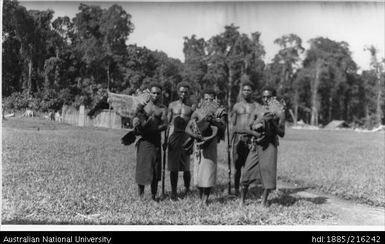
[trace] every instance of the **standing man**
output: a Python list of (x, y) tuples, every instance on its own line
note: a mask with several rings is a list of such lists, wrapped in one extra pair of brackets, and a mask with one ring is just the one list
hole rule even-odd
[(137, 144), (137, 154), (136, 177), (136, 181), (138, 185), (139, 197), (143, 198), (145, 186), (151, 184), (151, 189), (152, 199), (156, 201), (158, 182), (161, 178), (161, 132), (167, 128), (167, 108), (161, 103), (162, 87), (158, 84), (154, 83), (150, 85), (150, 101), (143, 107), (141, 112), (146, 116), (143, 120), (139, 119), (134, 119), (134, 125), (135, 129), (141, 137)]
[(241, 97), (240, 101), (233, 106), (232, 113), (232, 123), (233, 127), (232, 134), (232, 146), (234, 166), (235, 167), (234, 182), (235, 194), (239, 196), (239, 189), (241, 174), (241, 169), (245, 164), (247, 156), (249, 152), (249, 147), (251, 136), (253, 136), (249, 128), (249, 123), (252, 112), (256, 109), (256, 103), (252, 101), (253, 86), (251, 82), (246, 82), (242, 84)]
[(251, 149), (247, 158), (242, 176), (242, 188), (240, 205), (242, 206), (245, 202), (247, 191), (250, 184), (260, 179), (264, 189), (262, 197), (262, 206), (267, 207), (268, 205), (268, 196), (271, 190), (276, 189), (277, 163), (277, 148), (279, 143), (278, 136), (283, 137), (285, 133), (285, 120), (284, 105), (276, 103), (270, 103), (271, 98), (276, 96), (276, 93), (274, 89), (266, 87), (262, 91), (262, 99), (263, 105), (254, 110), (250, 120), (249, 125), (256, 134), (255, 137), (255, 146)]
[(202, 101), (200, 105), (192, 115), (190, 120), (186, 127), (186, 133), (195, 140), (194, 151), (194, 183), (197, 187), (199, 191), (199, 196), (201, 200), (200, 205), (209, 204), (209, 197), (211, 190), (216, 184), (217, 172), (217, 141), (218, 127), (212, 124), (215, 119), (215, 115), (218, 107), (216, 102), (214, 101), (215, 97), (215, 90), (205, 90), (203, 93)]
[[(170, 103), (168, 107), (168, 123), (171, 125), (168, 133), (170, 133), (170, 142), (172, 142), (176, 145), (172, 146), (169, 142), (168, 153), (168, 169), (170, 172), (170, 179), (172, 191), (171, 196), (171, 200), (177, 200), (177, 192), (178, 172), (183, 170), (183, 175), (185, 190), (185, 195), (187, 195), (190, 190), (191, 173), (190, 172), (190, 155), (184, 152), (181, 146), (186, 138), (186, 134), (184, 133), (186, 125), (195, 109), (195, 105), (191, 103), (189, 98), (190, 94), (190, 85), (186, 82), (180, 82), (177, 87), (179, 99)], [(182, 119), (186, 122), (184, 126), (180, 119)], [(175, 125), (181, 125), (176, 130)], [(174, 120), (178, 117), (177, 121)]]

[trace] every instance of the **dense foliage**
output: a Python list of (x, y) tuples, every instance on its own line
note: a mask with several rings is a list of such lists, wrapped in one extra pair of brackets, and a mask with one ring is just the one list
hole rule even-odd
[(370, 45), (367, 49), (372, 58), (371, 68), (360, 73), (352, 58), (348, 43), (334, 41), (323, 37), (311, 38), (309, 50), (304, 50), (300, 36), (290, 34), (279, 37), (273, 42), (281, 48), (269, 64), (264, 61), (265, 50), (260, 40), (261, 33), (257, 31), (249, 35), (239, 32), (239, 28), (233, 24), (224, 27), (224, 31), (206, 40), (193, 34), (189, 37), (184, 37), (184, 63), (177, 59), (170, 58), (163, 52), (150, 50), (145, 47), (127, 44), (129, 35), (136, 29), (129, 13), (116, 3), (107, 9), (80, 3), (76, 16), (71, 19), (66, 16), (53, 19), (54, 11), (28, 10), (16, 1), (6, 0), (3, 3), (3, 33), (2, 94), (4, 108), (9, 111), (30, 108), (41, 111), (58, 110), (64, 104), (70, 104), (76, 107), (83, 104), (90, 108), (95, 106), (105, 95), (107, 89), (119, 93), (129, 94), (152, 82), (160, 82), (165, 88), (164, 98), (166, 103), (176, 98), (176, 84), (183, 80), (187, 81), (192, 85), (194, 97), (198, 97), (201, 90), (210, 87), (215, 89), (223, 103), (230, 107), (237, 101), (241, 82), (250, 81), (254, 84), (257, 91), (266, 85), (276, 88), (279, 96), (285, 99), (288, 106), (288, 119), (293, 122), (302, 120), (313, 125), (325, 124), (336, 119), (370, 127), (384, 122), (384, 96), (385, 60), (379, 60), (376, 48)]

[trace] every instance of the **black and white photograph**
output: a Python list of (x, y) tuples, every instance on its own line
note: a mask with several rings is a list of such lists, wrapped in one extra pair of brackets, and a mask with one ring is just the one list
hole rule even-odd
[(1, 150), (1, 230), (46, 230), (53, 229), (120, 230), (218, 230), (362, 230), (385, 231), (385, 1), (355, 1), (345, 2), (323, 1), (147, 1), (58, 1), (2, 0), (2, 34), (1, 87), (2, 91)]

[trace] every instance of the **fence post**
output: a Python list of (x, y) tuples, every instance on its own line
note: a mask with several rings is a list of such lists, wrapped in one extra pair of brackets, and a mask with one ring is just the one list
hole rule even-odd
[(82, 126), (82, 128), (85, 124), (85, 106), (83, 105), (81, 105), (79, 109), (78, 125), (78, 126)]

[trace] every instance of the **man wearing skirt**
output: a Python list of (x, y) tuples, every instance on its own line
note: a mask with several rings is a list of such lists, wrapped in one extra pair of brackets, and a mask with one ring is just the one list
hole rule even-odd
[(232, 151), (235, 171), (234, 178), (234, 182), (235, 194), (239, 196), (239, 189), (241, 174), (241, 170), (244, 165), (249, 152), (250, 137), (254, 134), (249, 134), (250, 130), (248, 129), (249, 125), (250, 117), (252, 113), (256, 108), (257, 104), (254, 102), (252, 100), (253, 85), (249, 82), (242, 83), (242, 88), (240, 96), (240, 101), (236, 103), (233, 107), (231, 115), (231, 121), (233, 126), (232, 135)]
[(170, 172), (170, 179), (172, 192), (171, 197), (172, 200), (177, 200), (177, 192), (178, 172), (182, 171), (185, 189), (184, 195), (187, 195), (190, 190), (191, 173), (190, 172), (190, 155), (183, 150), (182, 145), (185, 141), (187, 136), (184, 131), (188, 121), (190, 120), (192, 114), (195, 109), (195, 105), (189, 100), (190, 92), (190, 85), (186, 82), (180, 82), (177, 87), (179, 99), (170, 103), (168, 109), (168, 121), (171, 125), (168, 132), (170, 134), (168, 146), (168, 169)]
[(158, 182), (161, 178), (161, 132), (167, 128), (167, 110), (160, 100), (162, 91), (162, 87), (158, 84), (155, 83), (150, 86), (150, 93), (151, 95), (150, 100), (144, 107), (142, 111), (146, 118), (142, 120), (134, 119), (134, 126), (141, 137), (137, 143), (137, 153), (136, 176), (136, 182), (138, 185), (139, 197), (143, 199), (145, 185), (151, 185), (152, 200), (156, 200)]
[[(276, 189), (277, 164), (278, 140), (278, 136), (283, 137), (285, 133), (285, 115), (283, 110), (278, 113), (273, 113), (269, 109), (269, 103), (273, 96), (275, 96), (275, 90), (271, 88), (264, 88), (262, 91), (262, 97), (263, 105), (256, 108), (251, 117), (250, 126), (253, 130), (263, 129), (259, 136), (255, 137), (254, 144), (247, 157), (241, 180), (242, 185), (241, 200), (240, 204), (242, 207), (245, 202), (247, 191), (250, 184), (257, 181), (261, 182), (264, 189), (262, 197), (262, 206), (267, 207), (268, 205), (268, 196), (271, 190)], [(255, 120), (261, 121), (256, 126)]]

